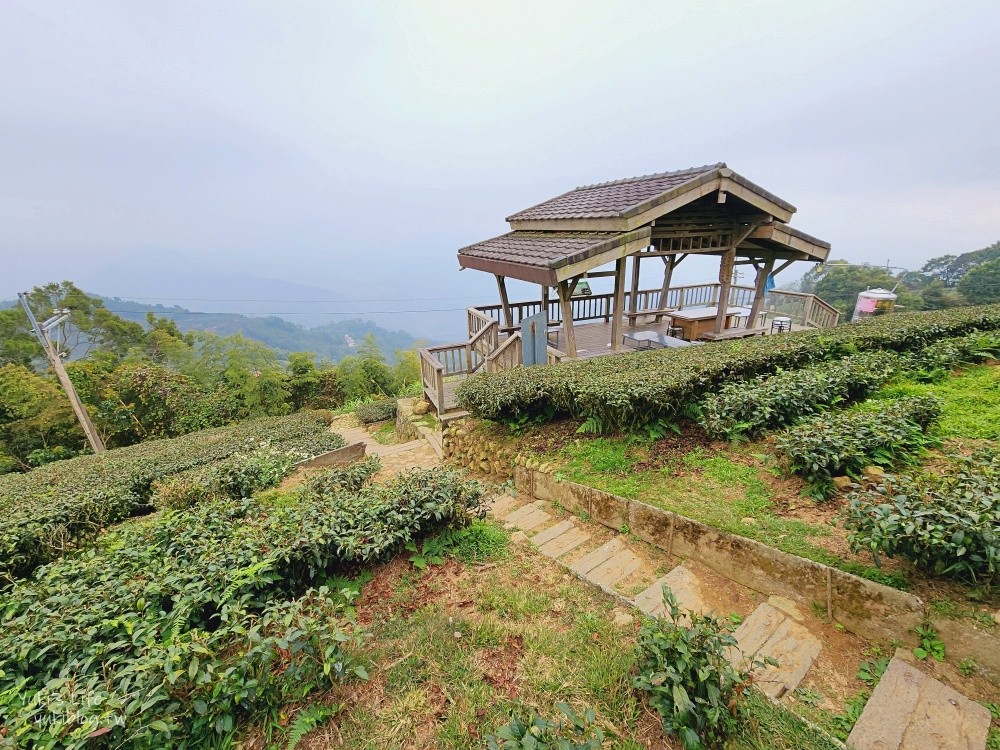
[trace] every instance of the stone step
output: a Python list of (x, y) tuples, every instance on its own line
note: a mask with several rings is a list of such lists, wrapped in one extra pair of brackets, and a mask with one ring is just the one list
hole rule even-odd
[(589, 553), (571, 565), (571, 570), (579, 574), (584, 576), (592, 570), (606, 562), (620, 552), (625, 549), (625, 544), (619, 538), (615, 538)]
[(796, 688), (820, 653), (821, 647), (819, 640), (793, 618), (770, 603), (763, 603), (757, 607), (737, 629), (734, 635), (738, 643), (737, 653), (731, 654), (731, 660), (739, 662), (744, 659), (769, 657), (778, 662), (778, 666), (767, 666), (757, 671), (755, 683), (760, 690), (777, 701)]
[(496, 518), (502, 518), (512, 512), (519, 505), (518, 500), (508, 495), (500, 495), (488, 506), (488, 513)]
[(504, 518), (504, 524), (509, 527), (516, 528), (524, 532), (530, 531), (546, 523), (551, 519), (551, 515), (547, 512), (541, 509), (544, 504), (540, 502), (531, 504), (514, 511)]
[(537, 534), (531, 538), (531, 542), (537, 547), (539, 547), (554, 539), (564, 533), (576, 527), (572, 520), (565, 520), (553, 526), (548, 529)]
[(506, 523), (511, 523), (515, 522), (520, 518), (532, 512), (539, 510), (542, 504), (541, 501), (535, 501), (516, 508), (512, 511), (500, 517)]
[(555, 559), (559, 558), (589, 540), (591, 536), (588, 532), (582, 529), (574, 527), (574, 528), (566, 531), (555, 538), (539, 546), (539, 552), (548, 557)]
[(680, 564), (639, 594), (634, 601), (635, 606), (647, 615), (658, 617), (666, 613), (662, 590), (664, 585), (668, 586), (676, 598), (681, 609), (693, 611), (700, 614), (707, 611), (701, 596), (701, 582), (693, 573)]
[(642, 561), (630, 549), (623, 549), (608, 560), (589, 571), (585, 576), (588, 581), (607, 589), (611, 589), (642, 566)]
[(901, 657), (901, 652), (897, 650), (847, 740), (847, 746), (852, 750), (930, 750), (934, 748), (947, 748), (957, 750), (982, 750), (986, 747), (991, 719), (990, 711), (921, 671)]

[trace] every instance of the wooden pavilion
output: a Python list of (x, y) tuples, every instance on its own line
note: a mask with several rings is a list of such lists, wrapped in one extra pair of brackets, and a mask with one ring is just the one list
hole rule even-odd
[[(728, 338), (755, 333), (768, 275), (775, 275), (795, 261), (824, 262), (831, 245), (788, 226), (795, 207), (734, 172), (723, 163), (701, 167), (613, 181), (578, 188), (507, 217), (511, 232), (464, 248), (457, 253), (461, 267), (489, 272), (497, 279), (505, 329), (515, 327), (505, 281), (511, 278), (540, 285), (540, 298), (548, 308), (549, 290), (555, 288), (565, 334), (565, 350), (569, 358), (577, 357), (572, 299), (580, 279), (607, 276), (614, 277), (611, 342), (613, 351), (620, 351), (622, 345), (621, 326), (644, 313), (668, 313), (672, 308), (663, 304), (640, 310), (639, 278), (642, 260), (658, 258), (664, 263), (660, 302), (666, 301), (674, 269), (691, 254), (719, 255), (719, 300), (729, 301), (734, 267), (744, 265), (755, 268), (755, 292), (744, 330), (727, 332), (727, 303), (719, 303), (713, 330), (704, 338)], [(626, 259), (631, 257), (631, 293), (626, 295)], [(613, 263), (613, 270), (598, 270)]]
[[(548, 349), (549, 363), (622, 351), (624, 339), (655, 338), (663, 345), (677, 345), (675, 320), (701, 311), (698, 326), (687, 330), (684, 338), (708, 340), (733, 338), (768, 333), (762, 322), (766, 314), (788, 316), (796, 326), (821, 327), (836, 325), (839, 313), (814, 295), (775, 290), (766, 295), (767, 281), (795, 261), (824, 262), (831, 245), (788, 226), (796, 208), (720, 163), (579, 187), (507, 217), (511, 232), (458, 250), (459, 266), (494, 274), (501, 304), (468, 307), (468, 341), (420, 350), (424, 392), (441, 416), (457, 412), (453, 392), (461, 378), (482, 368), (488, 372), (522, 365), (521, 321), (544, 311), (558, 338)], [(718, 283), (672, 286), (672, 274), (679, 264), (692, 255), (719, 256)], [(539, 285), (539, 295), (532, 301), (511, 302), (507, 287), (508, 278)], [(662, 283), (657, 289), (639, 289), (642, 262), (662, 261)], [(576, 294), (583, 279), (613, 277), (614, 291), (610, 294)], [(740, 265), (755, 269), (753, 286), (733, 284), (734, 269)]]

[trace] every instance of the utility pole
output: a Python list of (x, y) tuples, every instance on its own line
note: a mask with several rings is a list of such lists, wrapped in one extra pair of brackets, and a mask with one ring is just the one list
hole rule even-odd
[(49, 335), (49, 331), (65, 322), (69, 317), (69, 309), (54, 310), (54, 315), (43, 323), (38, 323), (28, 303), (27, 293), (18, 293), (19, 300), (27, 315), (35, 335), (41, 344), (48, 360), (69, 399), (77, 418), (94, 453), (100, 453), (106, 450), (104, 443), (94, 427), (86, 410), (64, 368), (60, 354), (56, 349)]

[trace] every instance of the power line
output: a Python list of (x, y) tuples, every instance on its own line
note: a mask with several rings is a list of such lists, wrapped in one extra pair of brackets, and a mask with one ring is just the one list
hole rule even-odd
[(418, 298), (354, 299), (339, 300), (333, 299), (267, 299), (245, 298), (180, 298), (158, 297), (144, 297), (128, 295), (116, 295), (112, 299), (123, 301), (144, 301), (161, 300), (165, 302), (251, 302), (284, 303), (337, 304), (380, 302), (443, 301), (474, 299), (472, 296)]
[(157, 315), (240, 315), (244, 317), (292, 315), (363, 315), (386, 314), (403, 314), (464, 311), (468, 308), (445, 308), (423, 309), (391, 310), (347, 311), (289, 311), (285, 312), (263, 311), (256, 311), (243, 313), (230, 311), (219, 312), (199, 311), (181, 311), (165, 310), (161, 311), (152, 309), (138, 310), (119, 310), (107, 308), (109, 312), (129, 314), (150, 313)]

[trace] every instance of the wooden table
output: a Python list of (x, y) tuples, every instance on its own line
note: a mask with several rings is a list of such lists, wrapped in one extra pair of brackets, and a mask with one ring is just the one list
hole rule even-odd
[[(714, 306), (688, 308), (671, 313), (672, 323), (683, 331), (683, 337), (689, 341), (694, 341), (706, 333), (713, 332), (715, 327), (715, 321), (718, 311), (718, 307)], [(731, 328), (733, 319), (749, 315), (750, 309), (742, 307), (728, 307), (726, 311), (725, 329)]]
[(623, 334), (622, 341), (623, 345), (630, 340), (634, 342), (636, 350), (659, 348), (678, 348), (692, 345), (696, 342), (688, 341), (661, 333), (652, 331), (641, 331), (639, 332)]

